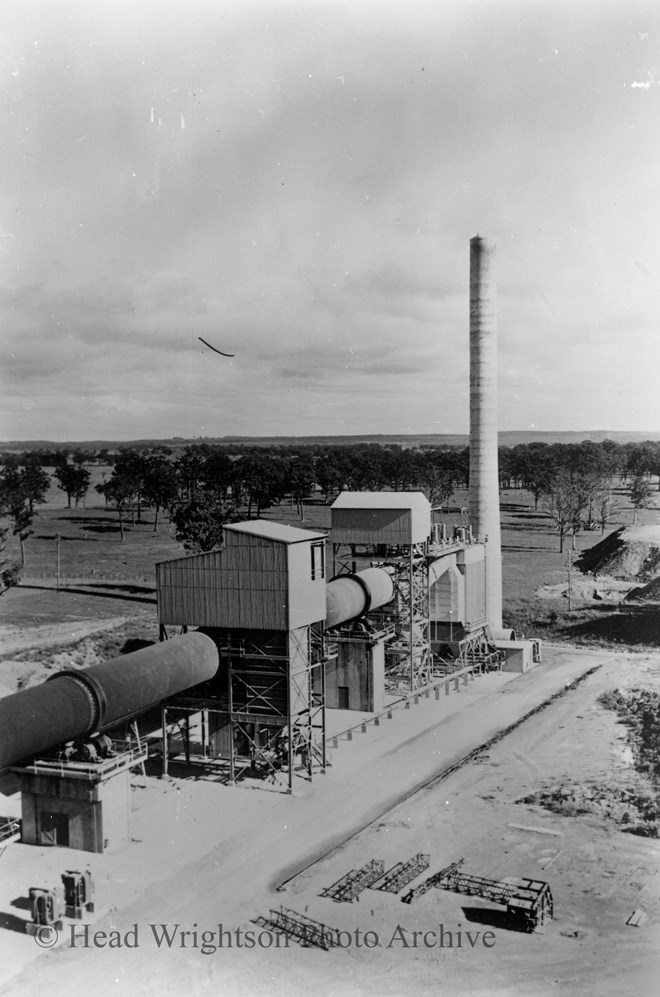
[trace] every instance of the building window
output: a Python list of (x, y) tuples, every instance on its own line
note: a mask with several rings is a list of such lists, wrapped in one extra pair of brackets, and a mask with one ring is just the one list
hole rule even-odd
[(312, 581), (325, 578), (325, 546), (323, 542), (311, 544), (311, 577)]

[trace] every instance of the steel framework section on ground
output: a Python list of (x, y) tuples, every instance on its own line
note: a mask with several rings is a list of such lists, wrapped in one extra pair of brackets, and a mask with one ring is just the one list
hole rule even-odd
[(338, 930), (290, 909), (280, 907), (269, 911), (269, 924), (305, 946), (319, 947), (326, 950), (338, 944)]
[(430, 863), (430, 855), (419, 853), (407, 861), (398, 863), (386, 872), (381, 881), (376, 882), (374, 888), (386, 892), (397, 893), (421, 873), (427, 869)]
[(552, 894), (549, 885), (544, 881), (526, 878), (514, 882), (498, 881), (465, 873), (461, 869), (464, 860), (460, 860), (435, 877), (437, 881), (432, 884), (437, 888), (482, 898), (507, 907), (507, 912), (519, 922), (526, 931), (531, 932), (537, 927), (553, 917), (554, 909)]
[(449, 876), (461, 867), (464, 862), (464, 858), (456, 862), (451, 864), (428, 877), (421, 883), (415, 887), (410, 889), (407, 893), (401, 896), (401, 901), (411, 905), (412, 901), (423, 895), (431, 889), (435, 887), (439, 887), (443, 880), (447, 880)]
[(334, 900), (338, 902), (351, 902), (364, 890), (370, 887), (384, 875), (384, 860), (372, 860), (358, 870), (352, 870), (331, 886), (323, 890), (320, 895)]

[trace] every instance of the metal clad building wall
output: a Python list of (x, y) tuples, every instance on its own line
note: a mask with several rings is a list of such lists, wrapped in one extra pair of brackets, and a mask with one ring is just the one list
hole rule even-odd
[(487, 621), (486, 608), (486, 578), (485, 561), (481, 560), (465, 564), (465, 625), (469, 628), (483, 624)]
[(231, 547), (228, 534), (228, 546), (226, 550), (228, 561), (226, 599), (226, 610), (228, 622), (221, 625), (260, 629), (288, 629), (288, 587), (287, 578), (288, 566), (286, 545), (248, 534), (231, 534)]
[(410, 509), (389, 509), (340, 508), (332, 510), (332, 538), (335, 543), (354, 544), (367, 544), (410, 545), (412, 533), (412, 515)]
[(271, 629), (287, 629), (288, 606), (286, 546), (280, 543), (270, 543), (253, 536), (235, 534), (237, 541), (223, 551), (216, 551), (157, 565), (158, 606), (159, 622), (165, 625), (177, 625)]
[(335, 543), (410, 545), (424, 542), (429, 538), (431, 525), (431, 506), (423, 492), (342, 492), (331, 507), (332, 539)]
[(324, 620), (326, 616), (326, 582), (327, 566), (325, 562), (325, 550), (322, 540), (320, 546), (323, 565), (321, 570), (321, 562), (317, 561), (316, 570), (312, 579), (312, 544), (308, 542), (297, 542), (286, 547), (288, 558), (288, 595), (289, 617), (287, 628), (294, 629)]
[(465, 583), (463, 577), (455, 565), (448, 564), (446, 570), (430, 587), (429, 616), (432, 621), (444, 622), (456, 624), (465, 622)]

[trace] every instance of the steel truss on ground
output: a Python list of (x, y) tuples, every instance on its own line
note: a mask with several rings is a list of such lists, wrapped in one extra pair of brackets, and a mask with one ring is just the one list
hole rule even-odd
[(319, 947), (326, 950), (338, 944), (338, 930), (290, 909), (282, 907), (270, 910), (267, 921), (270, 926), (284, 933), (305, 946)]
[(398, 863), (386, 872), (382, 880), (376, 883), (374, 888), (386, 892), (396, 893), (429, 867), (431, 855), (419, 853), (407, 861)]
[(372, 860), (359, 870), (352, 870), (331, 886), (323, 890), (320, 895), (334, 900), (338, 902), (352, 902), (364, 890), (382, 878), (384, 871), (384, 860)]
[(465, 859), (460, 859), (429, 877), (416, 887), (400, 898), (408, 904), (432, 888), (447, 890), (470, 896), (476, 896), (507, 907), (507, 911), (525, 931), (532, 932), (537, 927), (553, 917), (553, 900), (549, 885), (545, 881), (523, 878), (516, 882), (498, 881), (465, 873), (461, 870)]
[(447, 880), (452, 873), (462, 866), (464, 859), (462, 859), (457, 862), (453, 863), (428, 877), (415, 887), (412, 888), (400, 898), (403, 903), (410, 904), (414, 900), (423, 895), (433, 888), (440, 888), (442, 882)]

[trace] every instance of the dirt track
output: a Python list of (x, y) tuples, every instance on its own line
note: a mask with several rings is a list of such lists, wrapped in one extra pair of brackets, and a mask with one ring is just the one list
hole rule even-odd
[(73, 643), (87, 636), (111, 630), (125, 624), (130, 619), (127, 615), (101, 621), (80, 622), (55, 624), (49, 623), (26, 630), (26, 628), (8, 625), (0, 626), (0, 656), (7, 657), (32, 648), (41, 648)]

